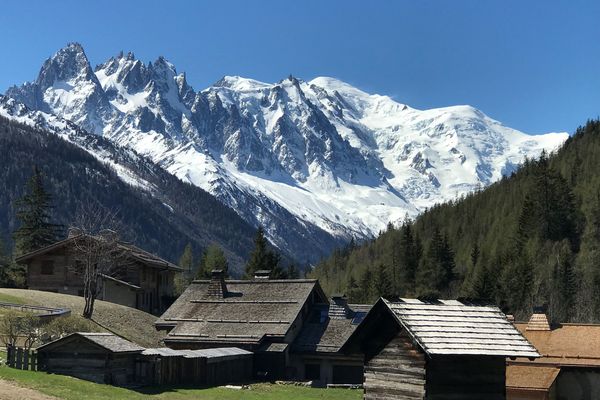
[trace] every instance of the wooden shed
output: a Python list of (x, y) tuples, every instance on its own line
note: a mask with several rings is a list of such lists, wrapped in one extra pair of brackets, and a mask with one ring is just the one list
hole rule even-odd
[(536, 350), (506, 318), (499, 308), (490, 305), (470, 304), (453, 300), (422, 301), (415, 299), (402, 299), (397, 302), (389, 302), (380, 298), (341, 350), (348, 353), (362, 353), (364, 357), (364, 398), (381, 400), (394, 399), (421, 399), (502, 400), (506, 399), (505, 380), (505, 357), (535, 358), (540, 356)]
[(239, 348), (222, 348), (199, 350), (175, 350), (168, 348), (153, 348), (144, 350), (136, 368), (136, 375), (140, 383), (156, 385), (173, 384), (181, 384), (203, 386), (213, 386), (234, 383), (248, 382), (252, 379), (253, 371), (253, 353)]
[(135, 368), (136, 360), (144, 348), (113, 334), (107, 333), (73, 333), (73, 334), (41, 346), (37, 348), (38, 370), (53, 373), (68, 375), (96, 382), (123, 386), (133, 383), (135, 379)]

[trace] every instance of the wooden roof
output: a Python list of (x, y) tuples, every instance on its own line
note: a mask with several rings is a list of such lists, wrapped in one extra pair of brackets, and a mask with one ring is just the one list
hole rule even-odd
[(84, 339), (109, 351), (115, 353), (137, 353), (142, 352), (144, 348), (136, 344), (114, 334), (110, 333), (77, 332), (43, 345), (37, 348), (38, 351), (43, 350), (49, 350), (67, 343), (79, 337)]
[(383, 300), (404, 327), (417, 343), (429, 355), (483, 355), (513, 357), (528, 357), (533, 358), (541, 356), (536, 350), (507, 319), (498, 307), (490, 305), (469, 304), (454, 300), (445, 300), (423, 301), (415, 299), (402, 299), (398, 302), (390, 302)]
[(507, 389), (516, 389), (540, 391), (548, 391), (551, 387), (560, 372), (560, 368), (554, 367), (515, 365), (508, 365), (506, 372), (506, 385)]
[[(538, 350), (542, 357), (536, 360), (534, 364), (541, 364), (559, 366), (592, 367), (600, 367), (600, 325), (588, 324), (563, 324), (555, 327), (551, 330), (547, 331), (533, 331), (527, 329), (528, 323), (518, 323), (514, 325)], [(517, 362), (527, 363), (527, 360), (517, 359)]]
[(226, 280), (227, 294), (224, 298), (216, 298), (208, 293), (210, 281), (194, 281), (164, 314), (156, 322), (156, 328), (172, 328), (164, 342), (183, 342), (242, 343), (255, 344), (260, 343), (265, 336), (280, 337), (285, 336), (313, 292), (323, 301), (327, 300), (316, 280), (301, 279), (293, 280), (277, 280), (262, 279), (258, 280)]
[(195, 358), (218, 359), (239, 357), (246, 356), (250, 356), (254, 353), (241, 349), (232, 347), (228, 347), (224, 348), (207, 349), (197, 350), (176, 350), (168, 348), (155, 348), (145, 349), (142, 353), (142, 355), (154, 355), (164, 357), (172, 357)]
[[(329, 353), (334, 352), (338, 352), (358, 326), (364, 316), (370, 309), (371, 305), (365, 305), (349, 304), (350, 315), (346, 318), (341, 319), (335, 318), (326, 318), (322, 323), (318, 320), (306, 321), (293, 346), (295, 352), (324, 352)], [(328, 305), (315, 307), (313, 311), (317, 313), (322, 312), (328, 313)]]

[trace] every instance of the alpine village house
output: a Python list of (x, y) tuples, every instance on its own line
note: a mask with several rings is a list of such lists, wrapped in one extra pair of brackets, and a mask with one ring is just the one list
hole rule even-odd
[(316, 280), (303, 279), (289, 280), (270, 280), (268, 271), (259, 271), (253, 280), (225, 280), (222, 271), (213, 271), (212, 280), (194, 281), (156, 323), (156, 328), (169, 331), (164, 342), (171, 349), (200, 349), (226, 347), (242, 348), (253, 352), (255, 376), (268, 379), (311, 380), (318, 385), (364, 383), (364, 399), (506, 399), (506, 358), (524, 358), (530, 360), (540, 357), (536, 350), (497, 307), (485, 304), (464, 303), (456, 300), (424, 301), (404, 298), (394, 303), (381, 299), (373, 306), (347, 304), (343, 296), (334, 296), (329, 302)]
[[(166, 309), (172, 302), (173, 285), (175, 275), (183, 270), (179, 267), (157, 256), (147, 252), (129, 243), (118, 242), (119, 250), (122, 254), (119, 261), (120, 265), (113, 269), (111, 274), (102, 276), (103, 281), (102, 290), (97, 299), (124, 305), (158, 315)], [(83, 279), (76, 265), (77, 261), (74, 256), (74, 247), (77, 234), (45, 247), (20, 256), (15, 260), (19, 263), (27, 266), (27, 285), (29, 289), (83, 296)]]

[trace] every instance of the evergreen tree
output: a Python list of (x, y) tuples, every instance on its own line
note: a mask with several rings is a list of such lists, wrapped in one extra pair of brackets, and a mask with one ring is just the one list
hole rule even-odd
[(363, 301), (363, 299), (361, 291), (359, 286), (355, 278), (351, 275), (349, 276), (348, 282), (346, 286), (347, 287), (346, 292), (348, 298), (350, 302), (356, 302), (358, 303)]
[(386, 268), (383, 264), (379, 264), (375, 278), (374, 286), (374, 290), (377, 297), (382, 297), (387, 298), (393, 295), (393, 286)]
[(454, 256), (449, 244), (447, 236), (442, 236), (439, 230), (435, 227), (428, 249), (419, 266), (416, 276), (416, 291), (418, 296), (425, 297), (439, 297), (445, 291), (449, 290), (449, 285), (453, 278), (454, 260)]
[(198, 267), (197, 276), (200, 279), (206, 279), (210, 278), (213, 270), (223, 270), (226, 276), (228, 275), (229, 264), (223, 249), (216, 244), (210, 244), (207, 248), (203, 253), (200, 263)]
[(270, 249), (269, 250), (269, 245), (264, 233), (262, 226), (259, 226), (256, 233), (254, 241), (254, 249), (251, 254), (245, 269), (245, 277), (248, 279), (253, 277), (256, 271), (263, 270), (271, 270), (271, 278), (285, 278), (285, 273), (280, 265), (281, 257), (278, 253)]
[(193, 266), (193, 252), (191, 243), (188, 243), (185, 247), (183, 252), (179, 259), (178, 265), (183, 269), (185, 274), (189, 276), (191, 276), (191, 274)]
[(370, 269), (366, 269), (361, 277), (360, 282), (358, 286), (359, 290), (359, 295), (355, 297), (357, 297), (359, 302), (364, 303), (368, 303), (374, 300), (373, 289), (373, 275)]
[(188, 287), (192, 280), (193, 254), (192, 247), (190, 243), (188, 243), (179, 259), (178, 265), (184, 270), (175, 276), (174, 285), (175, 295), (178, 296), (182, 294), (184, 290)]
[(20, 223), (19, 227), (13, 234), (15, 245), (16, 254), (21, 255), (42, 248), (59, 240), (63, 227), (60, 225), (52, 222), (52, 196), (44, 187), (42, 174), (38, 168), (34, 167), (33, 175), (26, 184), (24, 195), (16, 202), (17, 211), (16, 216)]

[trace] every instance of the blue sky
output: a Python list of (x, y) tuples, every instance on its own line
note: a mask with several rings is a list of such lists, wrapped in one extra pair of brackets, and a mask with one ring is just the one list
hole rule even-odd
[(186, 74), (194, 89), (202, 89), (226, 75), (239, 75), (274, 83), (290, 74), (307, 80), (324, 75), (339, 78), (367, 91), (390, 95), (399, 101), (420, 109), (468, 103), (507, 125), (528, 132), (573, 131), (576, 126), (600, 115), (600, 1), (427, 0), (399, 1), (308, 0), (304, 1), (148, 1), (30, 1), (4, 2), (0, 14), (0, 92), (12, 84), (34, 79), (43, 61), (70, 41), (81, 42), (94, 66), (121, 50), (134, 52), (138, 58), (148, 62), (162, 54)]

